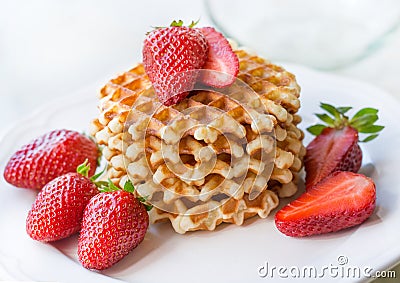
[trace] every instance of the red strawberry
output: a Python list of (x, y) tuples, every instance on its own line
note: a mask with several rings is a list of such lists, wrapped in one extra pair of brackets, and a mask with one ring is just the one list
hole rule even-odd
[(378, 110), (370, 108), (364, 108), (357, 112), (351, 120), (344, 114), (352, 108), (350, 107), (340, 107), (336, 108), (328, 104), (321, 103), (321, 108), (325, 109), (331, 116), (327, 114), (316, 114), (318, 118), (327, 123), (329, 127), (319, 124), (308, 128), (309, 132), (318, 136), (307, 146), (307, 152), (304, 161), (306, 173), (306, 188), (315, 185), (333, 172), (338, 171), (345, 171), (358, 172), (361, 166), (362, 156), (362, 152), (358, 143), (359, 133), (375, 133), (362, 141), (366, 142), (376, 137), (378, 132), (382, 130), (383, 126), (374, 125), (378, 118), (377, 114)]
[(68, 130), (54, 130), (37, 138), (24, 146), (13, 155), (7, 163), (4, 173), (4, 177), (7, 182), (17, 187), (36, 189), (41, 189), (47, 183), (57, 177), (69, 172), (74, 172), (79, 164), (83, 163), (88, 158), (91, 169), (88, 176), (93, 175), (96, 169), (99, 152), (97, 146), (92, 140), (77, 132)]
[[(142, 203), (130, 192), (122, 190), (117, 190), (110, 192), (102, 192), (91, 199), (84, 212), (78, 247), (78, 254), (79, 260), (85, 268), (100, 270), (106, 269), (122, 259), (139, 244), (143, 241), (149, 224), (149, 218), (144, 204)], [(124, 189), (132, 191), (133, 186), (128, 180)]]
[(374, 182), (369, 178), (363, 175), (350, 172), (335, 172), (316, 185), (310, 188), (304, 194), (281, 209), (275, 216), (275, 220), (276, 226), (283, 234), (294, 237), (299, 237), (325, 233), (332, 232), (357, 225), (366, 220), (373, 213), (375, 206), (376, 192)]
[(237, 55), (233, 51), (228, 41), (221, 33), (217, 32), (214, 28), (210, 27), (204, 27), (200, 29), (207, 41), (209, 46), (208, 51), (207, 59), (205, 65), (204, 63), (203, 69), (206, 69), (216, 71), (221, 73), (212, 72), (207, 72), (202, 75), (202, 81), (206, 84), (215, 87), (221, 88), (232, 84), (235, 80), (239, 71), (239, 61)]
[(159, 99), (164, 105), (169, 106), (177, 103), (183, 99), (188, 95), (188, 90), (192, 89), (196, 81), (198, 74), (198, 70), (205, 64), (208, 46), (207, 42), (203, 34), (198, 29), (192, 28), (196, 23), (192, 23), (189, 27), (182, 26), (182, 21), (176, 22), (174, 21), (170, 27), (161, 28), (157, 28), (149, 33), (144, 40), (143, 55), (143, 62), (145, 70), (154, 87)]
[(305, 169), (307, 173), (306, 178), (306, 186), (308, 187), (316, 184), (331, 173), (337, 171), (345, 171), (358, 172), (361, 166), (362, 156), (361, 150), (358, 144), (358, 132), (353, 128), (346, 125), (343, 129), (325, 128), (307, 147), (307, 153), (305, 157)]
[(78, 173), (68, 173), (54, 179), (44, 186), (38, 195), (28, 215), (26, 222), (26, 229), (28, 234), (32, 239), (45, 242), (59, 240), (67, 237), (79, 231), (84, 209), (91, 198), (99, 192), (96, 185), (87, 176), (90, 166), (85, 162), (82, 166), (78, 167)]

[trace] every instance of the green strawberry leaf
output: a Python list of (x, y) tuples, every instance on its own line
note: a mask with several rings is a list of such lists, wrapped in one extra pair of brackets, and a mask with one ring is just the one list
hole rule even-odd
[(108, 185), (111, 191), (116, 191), (121, 189), (115, 185), (109, 177), (108, 179)]
[(140, 196), (136, 197), (145, 207), (146, 209), (146, 211), (150, 211), (153, 207), (153, 205), (149, 204), (146, 203), (149, 197), (149, 195), (148, 195), (144, 197)]
[(137, 199), (145, 206), (146, 210), (146, 211), (150, 211), (153, 207), (153, 205), (146, 203), (149, 197), (149, 195), (148, 195), (144, 197), (140, 196), (138, 196)]
[(125, 182), (124, 187), (124, 191), (131, 193), (133, 193), (135, 191), (135, 187), (134, 186), (130, 180), (129, 180)]
[(100, 185), (99, 190), (101, 192), (111, 192), (116, 191), (121, 189), (115, 185), (109, 177), (108, 180), (109, 181), (101, 181), (96, 183)]
[(90, 169), (90, 164), (88, 163), (88, 159), (86, 159), (83, 163), (78, 166), (76, 172), (85, 177), (89, 177), (88, 176)]
[(103, 170), (100, 172), (94, 175), (89, 179), (96, 184), (96, 183), (95, 181), (106, 171), (107, 167), (106, 165)]
[(330, 126), (334, 126), (335, 122), (335, 120), (328, 115), (326, 114), (315, 114), (319, 119), (326, 123)]
[[(138, 199), (145, 207), (147, 212), (151, 210), (153, 206), (149, 204), (145, 203), (149, 197), (150, 196), (141, 197), (143, 196), (137, 196), (136, 199)], [(130, 193), (134, 193), (135, 189), (135, 188), (131, 181), (129, 180), (125, 182), (123, 190)]]
[(360, 128), (367, 126), (373, 125), (378, 119), (378, 118), (377, 114), (366, 114), (362, 116), (361, 116), (356, 119), (352, 119), (349, 123), (350, 125), (358, 130)]
[(374, 134), (372, 135), (371, 135), (360, 141), (361, 142), (368, 142), (376, 138), (377, 136), (378, 138), (378, 134)]
[(337, 110), (340, 114), (344, 114), (348, 112), (348, 111), (352, 109), (352, 107), (338, 107), (336, 108)]
[(324, 128), (325, 129), (327, 126), (320, 124), (316, 124), (318, 125), (314, 125), (307, 128), (307, 131), (311, 133), (311, 134), (316, 136), (320, 135)]
[(363, 127), (359, 128), (358, 127), (358, 131), (361, 133), (377, 133), (384, 129), (384, 126), (376, 125), (370, 125), (366, 126)]
[(368, 108), (364, 108), (360, 110), (354, 115), (350, 121), (351, 124), (354, 120), (355, 120), (362, 116), (369, 114), (377, 114), (378, 112), (378, 110), (377, 109), (366, 107)]
[(340, 112), (333, 106), (329, 104), (325, 103), (322, 103), (321, 101), (320, 106), (321, 108), (325, 110), (332, 115), (337, 119), (340, 117)]
[(192, 20), (191, 24), (187, 27), (192, 28), (198, 24), (200, 20), (200, 18), (196, 21), (194, 21)]
[(182, 27), (183, 25), (183, 21), (181, 20), (178, 21), (174, 20), (170, 25), (170, 27)]
[(153, 207), (154, 206), (149, 204), (143, 203), (142, 203), (145, 207), (146, 211), (150, 211)]
[(320, 120), (326, 123), (326, 125), (320, 124), (314, 125), (307, 128), (307, 131), (314, 135), (320, 135), (324, 128), (329, 127), (340, 129), (346, 126), (350, 126), (357, 130), (359, 133), (374, 134), (369, 136), (362, 140), (362, 142), (366, 142), (375, 139), (378, 135), (377, 133), (381, 131), (385, 126), (375, 125), (374, 124), (378, 119), (378, 110), (370, 107), (364, 108), (356, 112), (356, 113), (349, 121), (349, 117), (344, 115), (353, 108), (349, 106), (334, 107), (336, 106), (325, 103), (320, 102), (320, 107), (325, 110), (328, 114), (325, 113), (321, 114), (315, 114)]

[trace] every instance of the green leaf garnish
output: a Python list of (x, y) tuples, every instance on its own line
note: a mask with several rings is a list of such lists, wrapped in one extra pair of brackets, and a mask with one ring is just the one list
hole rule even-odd
[(355, 119), (351, 119), (349, 123), (352, 125), (356, 128), (360, 128), (365, 126), (372, 125), (378, 120), (378, 115), (376, 114), (366, 114), (364, 115), (359, 117)]
[(335, 108), (338, 109), (336, 110), (342, 114), (344, 114), (348, 112), (348, 111), (352, 109), (352, 107), (339, 107)]
[(135, 187), (134, 186), (130, 180), (129, 180), (125, 182), (124, 187), (124, 191), (132, 193), (135, 191)]
[(326, 126), (327, 125), (317, 124), (312, 126), (311, 126), (307, 128), (307, 132), (308, 131), (312, 134), (316, 136), (320, 135), (324, 128), (325, 130)]
[(369, 108), (368, 106), (368, 108), (364, 108), (358, 111), (353, 117), (350, 121), (352, 121), (358, 118), (367, 114), (377, 114), (378, 112), (378, 110), (373, 108)]
[[(169, 27), (180, 27), (184, 26), (184, 22), (181, 20), (175, 21), (177, 20), (173, 20)], [(199, 23), (200, 19), (196, 20), (198, 21), (193, 21), (192, 19), (191, 23), (187, 26), (190, 28), (192, 28), (194, 27)], [(153, 26), (154, 29), (158, 29), (165, 28), (165, 26)], [(149, 31), (146, 35), (150, 33)]]
[[(146, 203), (149, 196), (144, 196), (146, 197), (140, 196), (135, 197), (145, 206), (146, 210), (146, 211), (150, 211), (153, 207), (152, 205)], [(124, 185), (124, 190), (128, 192), (133, 193), (135, 190), (134, 186), (130, 180), (128, 180)]]
[(90, 164), (88, 163), (88, 159), (85, 159), (85, 161), (77, 167), (77, 173), (78, 173), (85, 177), (88, 177), (88, 174), (90, 170)]
[(340, 129), (346, 126), (350, 126), (357, 130), (360, 133), (372, 134), (359, 141), (366, 142), (373, 140), (377, 137), (379, 132), (384, 129), (384, 126), (379, 125), (375, 125), (375, 123), (378, 119), (378, 110), (370, 107), (364, 108), (356, 112), (356, 113), (351, 119), (345, 114), (353, 108), (349, 106), (335, 107), (329, 104), (325, 103), (320, 103), (320, 107), (328, 113), (315, 114), (320, 120), (326, 123), (326, 125), (320, 124), (308, 127), (307, 129), (310, 133), (314, 135), (320, 135), (324, 128), (329, 127)]
[(99, 191), (104, 192), (110, 192), (120, 190), (120, 188), (115, 185), (109, 177), (108, 180), (109, 181), (102, 181), (96, 182), (96, 184), (99, 188)]
[(320, 106), (321, 108), (325, 110), (329, 113), (335, 117), (335, 118), (340, 116), (340, 112), (333, 106), (329, 104), (325, 103), (322, 103), (321, 101)]
[(375, 125), (367, 125), (369, 126), (362, 127), (357, 130), (361, 133), (377, 133), (381, 131), (384, 127), (385, 126)]
[(109, 177), (108, 179), (108, 183), (109, 189), (112, 191), (116, 191), (121, 189), (115, 185)]
[(93, 182), (95, 182), (102, 174), (103, 176), (103, 174), (107, 168), (107, 166), (105, 166), (103, 170), (100, 172), (94, 175), (89, 179)]
[(315, 114), (319, 119), (326, 123), (330, 126), (334, 126), (334, 122), (335, 120), (328, 115), (326, 114)]
[(143, 204), (145, 207), (146, 211), (150, 211), (153, 207), (153, 205), (148, 204), (144, 203)]
[(378, 134), (375, 134), (371, 135), (360, 141), (363, 142), (368, 142), (378, 137)]
[(196, 21), (194, 21), (192, 20), (191, 24), (187, 27), (192, 28), (198, 24), (200, 20), (200, 18)]
[(178, 21), (174, 20), (170, 25), (170, 27), (179, 27), (183, 26), (183, 21), (181, 20)]

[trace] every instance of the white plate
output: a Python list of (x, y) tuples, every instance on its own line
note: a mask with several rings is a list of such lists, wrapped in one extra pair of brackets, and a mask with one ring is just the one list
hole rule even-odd
[[(316, 121), (312, 114), (319, 111), (318, 107), (320, 100), (338, 105), (350, 105), (356, 108), (371, 106), (380, 109), (380, 124), (387, 126), (378, 139), (362, 146), (365, 154), (363, 170), (375, 180), (377, 187), (377, 207), (372, 217), (361, 226), (336, 233), (299, 239), (288, 238), (276, 230), (273, 220), (274, 213), (266, 219), (252, 218), (244, 226), (220, 225), (215, 232), (194, 232), (183, 235), (176, 234), (168, 223), (152, 225), (143, 243), (117, 265), (101, 273), (84, 270), (76, 259), (77, 236), (51, 244), (43, 244), (32, 240), (25, 234), (25, 217), (35, 197), (35, 192), (10, 186), (1, 177), (0, 212), (1, 239), (0, 244), (0, 259), (2, 279), (71, 282), (111, 282), (115, 278), (130, 282), (253, 282), (278, 279), (286, 274), (291, 279), (289, 271), (293, 272), (306, 266), (314, 266), (320, 275), (324, 266), (339, 267), (339, 272), (355, 267), (362, 271), (370, 266), (373, 270), (384, 270), (400, 260), (400, 252), (398, 223), (400, 219), (400, 186), (398, 180), (400, 153), (400, 129), (397, 124), (400, 106), (399, 102), (381, 90), (366, 84), (292, 65), (286, 68), (296, 74), (302, 89), (302, 104), (303, 128)], [(90, 120), (97, 115), (96, 102), (97, 87), (90, 87), (74, 95), (54, 102), (22, 121), (4, 137), (0, 145), (1, 173), (4, 169), (4, 163), (17, 148), (31, 139), (51, 129), (62, 128), (85, 130)], [(270, 272), (265, 279), (258, 276), (258, 269), (267, 262), (271, 272), (273, 267), (287, 267), (287, 271), (275, 269), (273, 279)], [(324, 280), (343, 281), (341, 273), (334, 278), (325, 271)], [(366, 280), (362, 278), (348, 278), (349, 281)], [(347, 258), (348, 262), (342, 265), (337, 261), (342, 260)], [(306, 144), (311, 137), (306, 134)]]

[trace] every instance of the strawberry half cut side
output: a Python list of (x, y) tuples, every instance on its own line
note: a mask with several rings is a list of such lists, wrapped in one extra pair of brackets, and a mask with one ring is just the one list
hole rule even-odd
[(349, 172), (335, 172), (315, 186), (312, 187), (297, 199), (293, 201), (281, 209), (275, 216), (275, 224), (279, 231), (288, 236), (296, 237), (300, 237), (332, 232), (351, 227), (359, 224), (365, 221), (373, 212), (375, 208), (376, 196), (376, 191), (374, 182), (369, 178), (360, 174)]
[[(338, 171), (345, 171), (358, 172), (361, 166), (362, 160), (362, 152), (358, 142), (367, 142), (373, 140), (384, 127), (379, 125), (374, 124), (378, 119), (378, 109), (368, 108), (364, 108), (359, 111), (350, 119), (346, 114), (353, 107), (335, 107), (325, 103), (321, 103), (320, 107), (328, 113), (316, 114), (317, 117), (325, 123), (312, 126), (306, 129), (312, 134), (316, 136), (306, 148), (307, 151), (304, 160), (306, 175), (306, 189), (315, 185), (333, 172)], [(360, 141), (359, 134), (371, 134)]]
[(358, 132), (352, 127), (347, 126), (341, 129), (325, 128), (307, 147), (307, 153), (304, 161), (306, 173), (306, 186), (308, 187), (316, 184), (334, 171), (347, 171), (356, 172), (360, 169), (362, 160), (362, 153), (358, 143)]
[(209, 46), (208, 51), (207, 59), (202, 69), (211, 70), (216, 72), (206, 72), (202, 74), (202, 82), (210, 86), (220, 88), (231, 85), (235, 80), (239, 71), (239, 61), (237, 55), (233, 51), (231, 46), (226, 38), (212, 27), (204, 27), (200, 29), (207, 41)]

